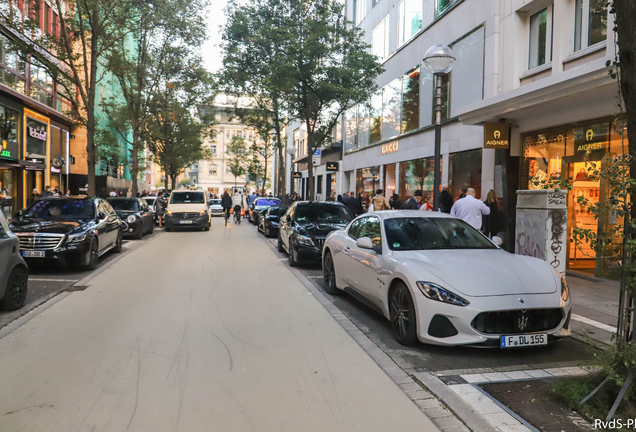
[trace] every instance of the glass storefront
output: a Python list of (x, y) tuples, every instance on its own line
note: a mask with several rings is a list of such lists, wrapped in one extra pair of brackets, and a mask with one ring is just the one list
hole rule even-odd
[(390, 198), (394, 194), (398, 192), (396, 189), (396, 174), (397, 164), (389, 164), (384, 166), (384, 170), (383, 177), (384, 193), (385, 197)]
[(0, 207), (7, 218), (11, 219), (17, 210), (16, 206), (17, 196), (16, 184), (17, 182), (17, 170), (10, 168), (4, 168), (0, 163)]
[[(586, 229), (593, 233), (609, 233), (618, 225), (622, 224), (622, 219), (615, 211), (605, 210), (596, 216), (592, 211), (592, 206), (610, 199), (610, 189), (609, 180), (599, 175), (598, 171), (604, 171), (613, 157), (624, 153), (623, 142), (623, 126), (609, 120), (604, 122), (598, 121), (585, 126), (558, 129), (525, 135), (522, 139), (524, 156), (522, 164), (522, 187), (530, 189), (540, 189), (547, 187), (563, 186), (561, 182), (570, 182), (571, 189), (568, 193), (568, 238), (572, 238), (573, 230), (577, 228)], [(567, 268), (602, 277), (610, 276), (611, 270), (616, 266), (618, 257), (610, 251), (622, 239), (614, 238), (608, 234), (603, 240), (606, 246), (598, 254), (587, 241), (580, 241), (575, 244), (569, 243)]]
[(423, 196), (427, 196), (433, 193), (434, 181), (435, 172), (434, 167), (434, 158), (422, 158), (416, 160), (401, 162), (399, 165), (399, 195), (403, 202), (413, 196), (416, 190), (422, 190)]
[(370, 202), (370, 198), (374, 196), (377, 189), (380, 188), (380, 166), (370, 167), (356, 170), (356, 194), (362, 194), (363, 198), (367, 204)]
[(482, 149), (478, 149), (468, 151), (453, 153), (449, 154), (449, 178), (448, 182), (451, 193), (455, 201), (459, 198), (462, 189), (472, 188), (475, 189), (477, 198), (485, 199), (485, 194), (482, 198), (481, 182), (482, 178)]

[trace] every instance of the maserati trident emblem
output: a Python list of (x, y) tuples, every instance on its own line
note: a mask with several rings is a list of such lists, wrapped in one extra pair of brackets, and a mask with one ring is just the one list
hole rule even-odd
[(523, 304), (525, 303), (523, 298), (519, 298), (518, 301)]
[(518, 326), (520, 331), (522, 331), (527, 327), (528, 321), (528, 317), (525, 316), (525, 314), (522, 314), (520, 318), (518, 320)]

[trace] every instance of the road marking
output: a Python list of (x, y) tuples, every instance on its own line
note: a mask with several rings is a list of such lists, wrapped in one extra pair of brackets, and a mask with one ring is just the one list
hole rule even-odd
[(576, 314), (572, 314), (571, 319), (590, 325), (609, 332), (612, 333), (616, 333), (616, 328), (612, 326), (581, 316)]
[(80, 280), (62, 279), (58, 279), (38, 278), (29, 278), (28, 281), (45, 282), (77, 282)]

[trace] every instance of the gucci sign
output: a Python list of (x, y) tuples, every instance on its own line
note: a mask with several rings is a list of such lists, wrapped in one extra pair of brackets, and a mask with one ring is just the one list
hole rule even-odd
[(382, 154), (386, 154), (398, 151), (398, 142), (396, 141), (391, 143), (383, 145), (382, 146), (381, 148)]

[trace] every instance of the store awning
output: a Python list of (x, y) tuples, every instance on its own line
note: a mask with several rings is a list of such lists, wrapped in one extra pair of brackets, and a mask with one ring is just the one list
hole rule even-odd
[(20, 160), (19, 163), (20, 166), (27, 170), (44, 170), (47, 168), (46, 167), (45, 163), (39, 162), (32, 160)]

